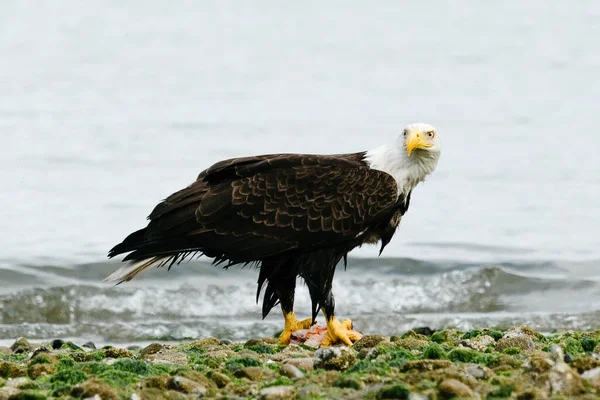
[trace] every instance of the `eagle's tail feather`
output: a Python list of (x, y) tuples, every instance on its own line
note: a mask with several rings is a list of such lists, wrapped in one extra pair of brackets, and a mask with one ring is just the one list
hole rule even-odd
[(105, 282), (116, 282), (117, 285), (131, 280), (139, 273), (154, 266), (160, 267), (169, 262), (173, 255), (168, 256), (156, 256), (140, 260), (123, 266), (104, 279)]

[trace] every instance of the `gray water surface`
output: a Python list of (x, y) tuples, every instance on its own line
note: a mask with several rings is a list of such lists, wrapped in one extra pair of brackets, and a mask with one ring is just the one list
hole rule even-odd
[[(358, 259), (346, 272), (337, 272), (337, 307), (361, 322), (363, 329), (393, 332), (418, 324), (465, 326), (522, 322), (544, 327), (600, 328), (598, 281), (600, 277), (600, 2), (361, 2), (132, 1), (85, 4), (73, 0), (0, 2), (0, 340), (22, 335), (96, 337), (112, 340), (151, 340), (154, 337), (177, 338), (220, 333), (232, 337), (268, 332), (280, 324), (279, 316), (260, 321), (259, 307), (253, 303), (255, 274), (228, 271), (210, 284), (225, 293), (224, 298), (207, 296), (206, 265), (180, 266), (197, 272), (193, 275), (152, 271), (148, 279), (115, 288), (103, 285), (101, 278), (118, 266), (104, 263), (106, 252), (130, 232), (145, 225), (145, 217), (158, 201), (194, 180), (198, 173), (219, 159), (272, 152), (336, 153), (366, 150), (394, 140), (408, 122), (425, 121), (437, 126), (444, 150), (436, 173), (413, 192), (411, 208), (383, 256), (392, 257), (391, 270), (377, 260), (377, 247), (364, 247), (352, 253)], [(491, 280), (494, 296), (477, 298), (478, 290), (486, 290), (487, 273), (513, 278)], [(444, 299), (465, 296), (459, 305), (447, 306)], [(407, 258), (424, 270), (407, 273)], [(103, 300), (111, 298), (124, 308), (120, 312)], [(378, 298), (368, 296), (374, 289), (388, 294)], [(308, 304), (299, 293), (299, 309)], [(158, 287), (165, 297), (153, 299)], [(482, 282), (482, 289), (465, 282)], [(449, 272), (462, 278), (447, 279)]]

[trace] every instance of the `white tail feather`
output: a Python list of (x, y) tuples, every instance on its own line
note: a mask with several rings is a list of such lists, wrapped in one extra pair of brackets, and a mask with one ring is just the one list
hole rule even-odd
[(159, 266), (166, 261), (170, 257), (160, 257), (156, 256), (126, 265), (120, 268), (104, 279), (104, 282), (115, 282), (118, 284), (129, 281), (135, 277), (139, 273), (154, 266)]

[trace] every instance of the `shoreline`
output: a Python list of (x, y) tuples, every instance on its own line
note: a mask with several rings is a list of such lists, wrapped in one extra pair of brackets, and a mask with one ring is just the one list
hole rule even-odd
[(305, 345), (279, 345), (275, 338), (250, 339), (244, 343), (208, 338), (178, 343), (157, 342), (141, 348), (136, 346), (128, 348), (107, 346), (97, 349), (93, 343), (79, 344), (57, 340), (33, 344), (22, 338), (7, 347), (0, 347), (0, 400), (68, 398), (139, 399), (185, 399), (190, 398), (277, 399), (360, 398), (381, 399), (388, 398), (426, 400), (458, 398), (491, 399), (511, 398), (515, 399), (558, 398), (595, 399), (600, 395), (600, 332), (569, 331), (559, 334), (543, 335), (523, 325), (506, 330), (484, 329), (463, 332), (452, 329), (434, 332), (426, 329), (413, 330), (393, 336), (367, 335), (349, 348), (345, 346), (313, 349)]

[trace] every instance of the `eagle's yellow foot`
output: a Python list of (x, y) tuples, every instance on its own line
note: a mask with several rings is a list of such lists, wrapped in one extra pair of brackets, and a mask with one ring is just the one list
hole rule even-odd
[(360, 334), (352, 330), (352, 320), (346, 319), (341, 322), (336, 318), (334, 317), (327, 321), (327, 333), (325, 338), (321, 344), (321, 347), (327, 347), (339, 342), (342, 342), (348, 346), (350, 346), (361, 338)]
[(308, 318), (304, 320), (300, 321), (297, 319), (294, 312), (289, 313), (284, 315), (285, 323), (285, 327), (279, 338), (279, 344), (289, 344), (291, 339), (292, 332), (303, 329), (308, 329), (312, 324), (312, 318)]

